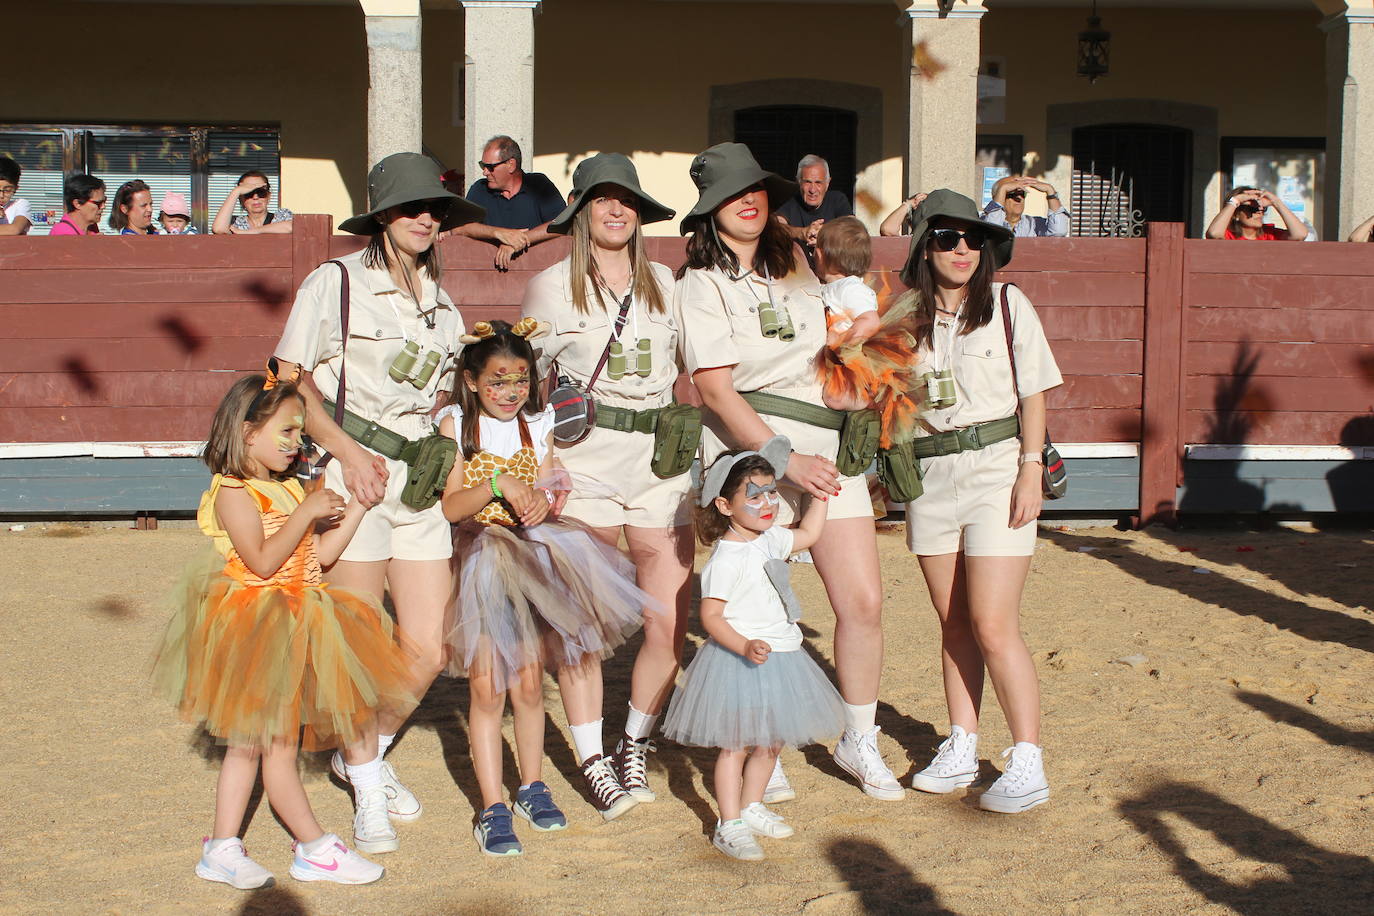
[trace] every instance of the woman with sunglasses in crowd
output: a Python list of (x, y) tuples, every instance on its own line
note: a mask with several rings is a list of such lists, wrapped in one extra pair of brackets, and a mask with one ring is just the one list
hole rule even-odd
[[(274, 211), (269, 210), (271, 187), (267, 177), (262, 171), (250, 170), (242, 174), (237, 184), (228, 194), (214, 218), (212, 232), (216, 234), (227, 234), (291, 233), (293, 213), (289, 210), (281, 207)], [(244, 213), (235, 216), (233, 212), (236, 201), (242, 208)]]
[[(1267, 190), (1246, 186), (1234, 188), (1208, 227), (1205, 236), (1209, 239), (1250, 240), (1268, 241), (1275, 240), (1303, 241), (1316, 239), (1316, 235), (1278, 196)], [(1263, 220), (1269, 207), (1276, 209), (1286, 228), (1281, 228)]]
[(979, 797), (983, 809), (1015, 814), (1046, 801), (1050, 793), (1041, 762), (1039, 680), (1020, 629), (1020, 602), (1034, 548), (1042, 499), (1042, 450), (1046, 436), (1045, 391), (1063, 383), (1033, 306), (1019, 289), (993, 281), (994, 271), (1007, 265), (1012, 251), (1012, 232), (981, 220), (972, 199), (943, 188), (931, 193), (916, 210), (911, 250), (901, 275), (914, 309), (919, 358), (930, 375), (913, 450), (922, 470), (924, 493), (906, 506), (908, 548), (917, 555), (942, 630), (942, 671), (952, 732), (927, 767), (913, 777), (912, 788), (941, 795), (972, 784), (978, 776), (977, 733), (986, 666), (1014, 742), (1004, 774)]
[[(421, 153), (396, 153), (374, 166), (368, 180), (371, 209), (340, 224), (340, 229), (367, 238), (363, 249), (318, 266), (302, 283), (275, 353), (284, 376), (301, 366), (306, 433), (334, 458), (325, 466), (324, 485), (338, 493), (346, 491), (369, 509), (350, 543), (325, 576), (331, 585), (381, 597), (389, 589), (402, 637), (413, 652), (411, 693), (421, 698), (444, 665), (445, 612), (450, 603), (452, 538), (439, 502), (413, 509), (414, 494), (403, 500), (410, 467), (401, 457), (403, 446), (436, 434), (432, 417), (443, 392), (452, 392), (464, 325), (456, 306), (440, 286), (440, 267), (435, 244), (440, 232), (483, 217), (484, 211), (442, 187), (439, 166)], [(392, 821), (414, 821), (423, 808), (383, 757), (404, 720), (392, 713), (378, 717), (379, 745), (376, 759), (356, 766), (333, 757), (333, 773), (352, 786), (356, 808), (354, 828), (358, 846), (376, 852), (398, 848)], [(342, 311), (343, 271), (347, 271), (348, 313)]]
[[(991, 224), (1008, 228), (1014, 237), (1067, 237), (1070, 233), (1070, 215), (1054, 188), (1049, 183), (1025, 176), (1007, 176), (995, 183), (991, 199), (983, 211), (983, 219)], [(1046, 195), (1048, 211), (1045, 217), (1025, 215), (1025, 203), (1028, 190), (1034, 190)]]
[[(828, 501), (826, 529), (810, 552), (836, 615), (835, 663), (845, 710), (845, 728), (833, 758), (872, 798), (902, 800), (903, 790), (881, 756), (875, 719), (883, 654), (882, 593), (873, 511), (864, 474), (842, 475), (837, 466), (839, 412), (823, 408), (816, 360), (826, 341), (827, 326), (820, 285), (785, 230), (770, 214), (797, 192), (796, 184), (762, 169), (744, 144), (722, 143), (695, 157), (689, 169), (700, 198), (682, 222), (681, 231), (689, 236), (686, 261), (678, 276), (675, 305), (682, 331), (684, 362), (704, 403), (703, 464), (708, 465), (727, 449), (755, 449), (779, 434), (788, 438), (793, 449), (779, 490), (783, 497), (778, 522), (788, 526), (800, 518), (809, 499)], [(796, 797), (778, 767), (763, 797), (766, 805)]]

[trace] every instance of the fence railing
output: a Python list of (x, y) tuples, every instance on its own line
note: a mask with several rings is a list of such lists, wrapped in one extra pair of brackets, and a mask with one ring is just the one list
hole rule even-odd
[[(1342, 243), (1250, 244), (1186, 240), (1179, 224), (1152, 224), (1142, 239), (1037, 239), (1017, 241), (1016, 256), (1001, 278), (1019, 284), (1038, 308), (1066, 382), (1049, 397), (1051, 431), (1061, 443), (1140, 443), (1139, 510), (1143, 523), (1174, 519), (1186, 445), (1374, 446), (1374, 247)], [(290, 236), (163, 238), (18, 238), (0, 243), (0, 443), (141, 442), (197, 441), (203, 437), (211, 413), (235, 373), (259, 368), (275, 344), (299, 284), (323, 259), (359, 249), (361, 239), (334, 234), (327, 216), (299, 215)], [(503, 274), (492, 269), (492, 247), (463, 239), (443, 242), (444, 286), (471, 322), (477, 318), (515, 316), (529, 277), (567, 255), (566, 241), (534, 247)], [(908, 239), (875, 239), (872, 281), (883, 299), (898, 295)], [(646, 241), (651, 257), (675, 267), (684, 257), (681, 239), (655, 238)]]

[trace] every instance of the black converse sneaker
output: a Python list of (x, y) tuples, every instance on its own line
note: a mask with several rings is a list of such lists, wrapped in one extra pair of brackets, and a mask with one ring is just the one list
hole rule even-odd
[(594, 805), (606, 821), (615, 819), (636, 805), (638, 801), (629, 794), (617, 779), (609, 759), (599, 754), (588, 759), (583, 765), (583, 773)]
[(615, 748), (612, 764), (614, 772), (622, 787), (639, 802), (652, 802), (657, 798), (647, 780), (646, 763), (647, 753), (656, 751), (656, 746), (647, 738), (631, 739), (623, 734)]

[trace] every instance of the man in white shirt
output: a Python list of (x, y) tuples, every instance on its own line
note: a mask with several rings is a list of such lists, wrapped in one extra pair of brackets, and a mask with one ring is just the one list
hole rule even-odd
[[(1008, 176), (998, 181), (994, 187), (992, 199), (984, 209), (982, 218), (988, 222), (1011, 229), (1015, 237), (1067, 237), (1070, 233), (1070, 215), (1051, 184), (1024, 176)], [(1024, 215), (1026, 193), (1030, 188), (1047, 195), (1048, 213), (1045, 217)]]

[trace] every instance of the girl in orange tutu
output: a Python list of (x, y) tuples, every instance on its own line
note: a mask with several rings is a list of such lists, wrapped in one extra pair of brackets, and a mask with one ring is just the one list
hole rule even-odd
[[(305, 406), (293, 380), (277, 381), (273, 359), (266, 374), (239, 379), (216, 411), (203, 458), (215, 474), (210, 489), (201, 499), (197, 523), (215, 541), (213, 555), (189, 574), (162, 642), (153, 674), (160, 688), (184, 714), (228, 746), (217, 781), (214, 830), (204, 841), (196, 875), (246, 890), (272, 884), (272, 874), (247, 856), (238, 834), (260, 765), (269, 803), (296, 840), (290, 874), (298, 880), (361, 884), (378, 880), (385, 870), (347, 848), (334, 833), (324, 833), (314, 815), (295, 767), (302, 727), (309, 750), (342, 746), (356, 792), (381, 791), (374, 711), (413, 706), (404, 654), (393, 639), (391, 620), (373, 597), (329, 588), (321, 582), (321, 564), (332, 564), (352, 536), (367, 509), (323, 488), (307, 494), (289, 474), (300, 453)], [(365, 836), (367, 825), (355, 825), (355, 836)], [(359, 812), (386, 809), (359, 804)], [(317, 536), (320, 522), (334, 525)]]
[(910, 332), (912, 308), (897, 303), (880, 314), (875, 293), (862, 280), (872, 260), (870, 234), (856, 217), (843, 217), (825, 222), (816, 239), (816, 263), (828, 325), (827, 343), (816, 363), (826, 406), (836, 410), (878, 409), (880, 415), (882, 448), (911, 437), (914, 430), (917, 403), (915, 392), (919, 383), (915, 339)]

